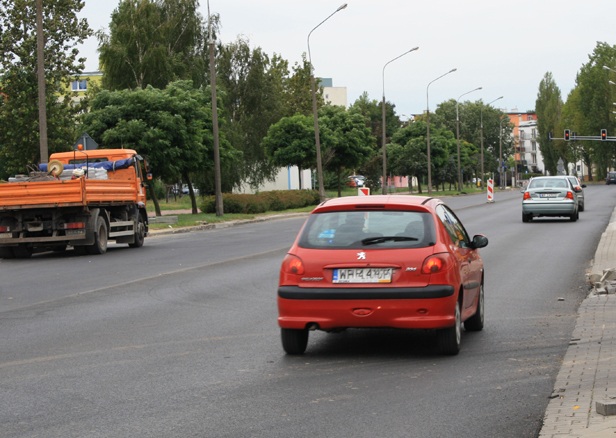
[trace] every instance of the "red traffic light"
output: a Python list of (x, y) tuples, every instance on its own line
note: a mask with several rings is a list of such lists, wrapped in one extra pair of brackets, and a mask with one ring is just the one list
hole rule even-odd
[(607, 140), (607, 131), (606, 129), (602, 129), (601, 132), (601, 140), (603, 141)]
[(564, 137), (565, 141), (569, 141), (570, 139), (570, 131), (569, 129), (565, 129), (564, 132)]

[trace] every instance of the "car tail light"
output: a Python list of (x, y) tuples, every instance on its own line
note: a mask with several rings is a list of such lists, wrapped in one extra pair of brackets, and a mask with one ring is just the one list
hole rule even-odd
[(8, 232), (10, 231), (10, 227), (6, 226), (0, 226), (0, 232)]
[(523, 200), (526, 200), (531, 199), (530, 193), (529, 192), (525, 192), (523, 198)]
[(573, 194), (571, 191), (568, 191), (566, 197), (567, 198), (572, 200), (574, 199)]
[(81, 229), (85, 228), (85, 223), (83, 222), (76, 222), (72, 223), (66, 223), (65, 226), (66, 229)]
[(300, 275), (304, 274), (305, 270), (302, 260), (298, 257), (293, 255), (288, 254), (285, 258), (283, 262), (283, 269), (285, 272)]
[(426, 258), (423, 264), (421, 272), (424, 274), (431, 274), (440, 272), (448, 269), (450, 263), (449, 260), (450, 255), (447, 253), (442, 253), (440, 254), (436, 254)]

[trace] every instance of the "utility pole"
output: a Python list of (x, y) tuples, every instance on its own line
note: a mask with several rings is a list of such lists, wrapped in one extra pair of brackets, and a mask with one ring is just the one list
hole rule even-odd
[(36, 18), (37, 40), (37, 67), (38, 89), (39, 117), (40, 156), (41, 163), (48, 163), (48, 149), (47, 128), (46, 105), (44, 51), (44, 40), (42, 16), (43, 16), (42, 0), (36, 0)]
[(211, 17), (209, 5), (209, 0), (208, 1), (208, 8), (209, 46), (210, 75), (211, 79), (212, 113), (214, 150), (215, 184), (215, 208), (217, 217), (221, 217), (224, 215), (221, 182), (220, 155), (217, 107), (216, 80), (214, 44), (211, 25)]

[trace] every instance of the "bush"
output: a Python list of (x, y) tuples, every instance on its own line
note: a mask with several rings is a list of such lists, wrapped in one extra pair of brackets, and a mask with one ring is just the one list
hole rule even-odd
[[(300, 208), (312, 205), (316, 205), (320, 202), (319, 193), (315, 190), (288, 190), (284, 191), (274, 191), (262, 192), (254, 195), (246, 194), (239, 194), (223, 193), (223, 208), (225, 213), (254, 214), (264, 213), (268, 211), (281, 211), (289, 209)], [(203, 198), (200, 209), (203, 213), (215, 213), (215, 196), (208, 196)]]

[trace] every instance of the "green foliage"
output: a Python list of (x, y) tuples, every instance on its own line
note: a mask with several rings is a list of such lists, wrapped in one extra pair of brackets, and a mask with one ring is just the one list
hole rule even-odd
[(562, 145), (563, 141), (558, 141), (548, 142), (548, 133), (552, 132), (554, 137), (559, 137), (557, 131), (564, 132), (558, 128), (564, 129), (560, 122), (563, 103), (561, 97), (561, 93), (554, 80), (551, 72), (547, 72), (540, 83), (536, 102), (537, 124), (537, 128), (539, 135), (539, 146), (543, 159), (546, 170), (554, 176), (557, 172), (557, 167), (558, 159), (566, 154), (561, 149), (566, 145)]
[(340, 195), (343, 169), (353, 169), (359, 167), (374, 155), (374, 139), (366, 125), (366, 119), (356, 110), (352, 109), (347, 111), (343, 107), (335, 106), (326, 106), (321, 109), (319, 119), (319, 127), (321, 143), (323, 147), (322, 154), (322, 161), (323, 167), (338, 174), (338, 190)]
[(294, 116), (283, 118), (278, 122), (269, 127), (267, 136), (263, 140), (262, 144), (272, 163), (278, 166), (297, 166), (300, 171), (307, 168), (314, 168), (316, 160), (315, 133), (313, 119), (303, 115), (298, 114)]
[[(180, 81), (169, 84), (163, 91), (149, 86), (144, 89), (100, 92), (91, 102), (91, 111), (81, 117), (83, 128), (94, 140), (108, 148), (133, 148), (148, 158), (150, 171), (164, 182), (176, 181), (189, 172), (195, 172), (213, 167), (213, 149), (211, 105), (211, 95), (209, 87), (201, 90), (194, 89), (190, 81)], [(233, 160), (235, 155), (222, 135), (220, 141), (221, 161)]]
[[(268, 191), (252, 195), (248, 194), (239, 194), (223, 193), (223, 200), (225, 213), (232, 213), (255, 214), (264, 213), (270, 211), (281, 211), (289, 209), (300, 208), (311, 205), (316, 205), (320, 202), (319, 193), (315, 190), (296, 190), (291, 191)], [(200, 210), (206, 213), (215, 213), (215, 196), (208, 196), (203, 199)]]
[[(364, 92), (349, 108), (357, 111), (364, 116), (367, 121), (367, 125), (370, 129), (371, 134), (375, 139), (375, 144), (379, 149), (382, 145), (382, 125), (383, 119), (382, 102), (375, 100), (370, 100), (367, 92)], [(388, 143), (396, 132), (400, 128), (402, 124), (399, 117), (395, 112), (395, 105), (387, 101), (385, 105), (386, 137), (386, 143)]]
[(102, 31), (97, 32), (99, 43), (100, 67), (105, 73), (103, 80), (104, 88), (111, 90), (142, 88), (151, 85), (156, 88), (164, 88), (168, 83), (182, 79), (192, 79), (197, 87), (202, 85), (207, 66), (205, 53), (206, 33), (201, 15), (197, 12), (199, 5), (198, 0), (122, 0), (112, 14), (109, 36)]
[[(0, 70), (2, 74), (2, 94), (0, 100), (0, 178), (6, 178), (10, 175), (26, 172), (26, 165), (39, 162), (40, 151), (37, 72), (36, 14), (35, 2), (26, 0), (0, 0)], [(84, 5), (83, 0), (57, 0), (43, 3), (43, 16), (45, 63), (48, 154), (69, 150), (79, 135), (72, 120), (74, 116), (82, 110), (81, 106), (72, 104), (70, 97), (74, 95), (65, 88), (73, 77), (81, 72), (85, 59), (79, 58), (77, 47), (92, 34), (85, 19), (78, 19), (77, 15)]]

